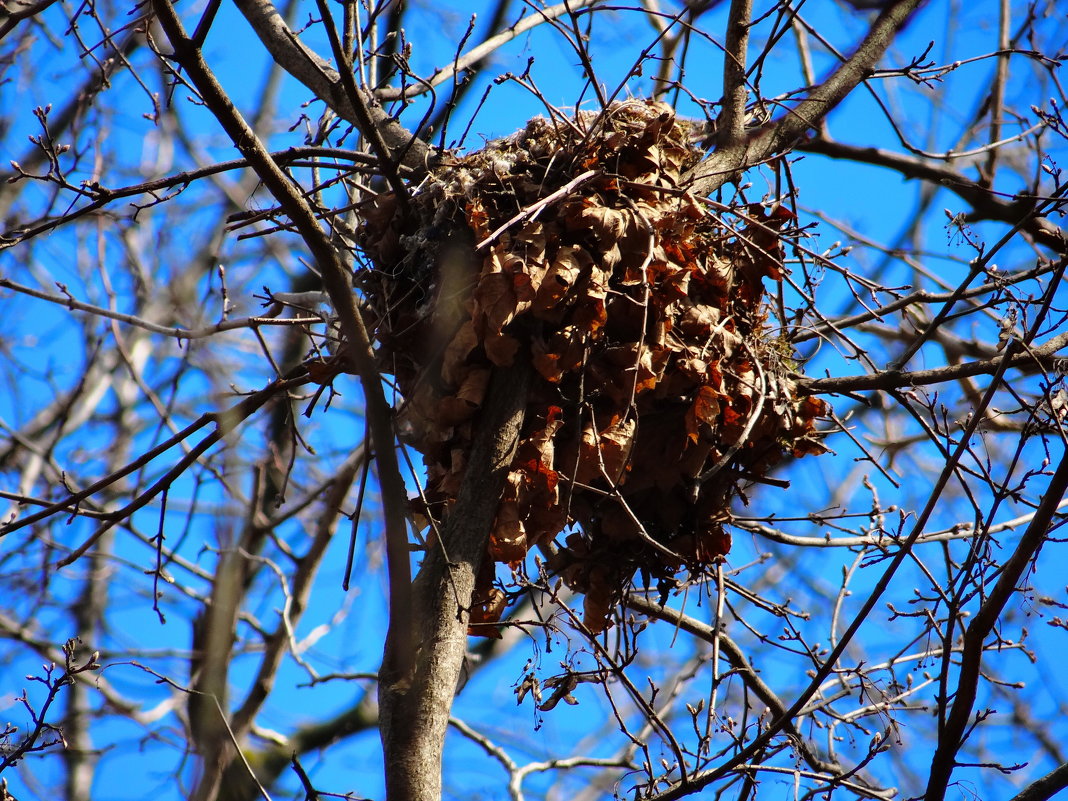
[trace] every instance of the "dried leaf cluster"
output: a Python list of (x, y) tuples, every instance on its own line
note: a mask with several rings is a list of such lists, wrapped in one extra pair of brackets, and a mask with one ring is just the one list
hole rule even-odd
[(729, 510), (731, 499), (785, 456), (822, 452), (814, 420), (826, 411), (821, 400), (800, 396), (789, 370), (790, 348), (766, 330), (763, 279), (781, 280), (780, 229), (793, 218), (787, 210), (746, 206), (718, 216), (687, 190), (682, 177), (701, 157), (687, 126), (663, 103), (628, 101), (570, 119), (533, 119), (523, 131), (436, 171), (412, 196), (412, 214), (399, 216), (389, 195), (366, 213), (362, 245), (375, 264), (363, 286), (374, 309), (383, 369), (393, 374), (404, 399), (401, 423), (426, 462), (425, 514), (439, 524), (448, 514), (461, 482), (477, 416), (493, 370), (523, 360), (536, 372), (523, 431), (491, 533), (473, 623), (493, 623), (503, 612), (506, 596), (493, 586), (496, 562), (516, 567), (534, 546), (549, 554), (549, 564), (570, 586), (584, 593), (586, 624), (602, 630), (622, 588), (639, 569), (646, 578), (669, 581), (682, 566), (699, 571), (730, 551)]

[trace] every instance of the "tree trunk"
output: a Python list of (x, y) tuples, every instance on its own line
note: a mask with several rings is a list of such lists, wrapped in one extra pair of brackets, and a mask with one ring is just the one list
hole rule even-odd
[(391, 625), (380, 675), (379, 698), (388, 801), (435, 801), (441, 797), (441, 757), (452, 703), (466, 649), (468, 623), (475, 579), (484, 556), (505, 478), (513, 456), (524, 417), (530, 376), (528, 364), (521, 362), (512, 367), (495, 371), (486, 397), (460, 492), (441, 534), (441, 541), (430, 546), (413, 586), (414, 618), (407, 627)]

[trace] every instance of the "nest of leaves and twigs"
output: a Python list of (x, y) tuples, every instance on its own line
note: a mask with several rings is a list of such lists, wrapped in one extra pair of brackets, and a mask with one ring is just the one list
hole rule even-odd
[(794, 217), (782, 207), (768, 211), (756, 205), (715, 213), (705, 200), (688, 192), (682, 177), (701, 157), (689, 127), (659, 102), (629, 101), (570, 119), (534, 119), (519, 133), (439, 168), (411, 195), (409, 214), (398, 214), (394, 197), (385, 194), (366, 213), (361, 243), (375, 265), (363, 287), (374, 310), (383, 371), (393, 374), (404, 400), (400, 418), (410, 440), (423, 454), (428, 472), (421, 512), (441, 526), (457, 496), (479, 411), (493, 371), (523, 360), (535, 373), (522, 433), (492, 528), (472, 623), (495, 623), (505, 608), (505, 594), (494, 587), (495, 563), (519, 566), (532, 548), (541, 548), (551, 569), (585, 596), (585, 622), (595, 631), (603, 628), (624, 586), (639, 570), (646, 580), (670, 581), (682, 567), (696, 572), (719, 561), (730, 550), (729, 509), (733, 498), (785, 457), (823, 452), (814, 424), (825, 404), (800, 394), (791, 375), (790, 347), (766, 327), (763, 280), (781, 281), (783, 229)]

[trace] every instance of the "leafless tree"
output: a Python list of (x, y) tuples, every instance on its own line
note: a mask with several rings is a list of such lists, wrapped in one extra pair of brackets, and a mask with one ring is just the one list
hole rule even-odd
[(1060, 75), (1068, 24), (1053, 0), (941, 2), (507, 0), (445, 4), (355, 0), (112, 3), (0, 2), (0, 137), (10, 164), (0, 187), (0, 302), (3, 312), (0, 408), (0, 641), (11, 719), (0, 735), (3, 798), (389, 798), (922, 798), (1049, 799), (1068, 786), (1065, 585), (1063, 525), (1068, 492), (1065, 294), (1068, 125)]

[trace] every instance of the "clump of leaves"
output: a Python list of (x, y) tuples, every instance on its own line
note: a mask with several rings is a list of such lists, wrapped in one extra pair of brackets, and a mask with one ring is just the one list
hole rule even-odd
[(504, 610), (504, 595), (493, 588), (495, 562), (517, 567), (534, 546), (552, 553), (548, 565), (585, 596), (585, 623), (595, 631), (603, 629), (622, 588), (636, 572), (667, 580), (683, 567), (699, 571), (727, 555), (732, 541), (726, 527), (732, 498), (786, 456), (823, 452), (814, 421), (826, 411), (822, 400), (799, 395), (780, 346), (766, 331), (763, 279), (782, 280), (781, 230), (794, 216), (784, 208), (742, 207), (717, 215), (704, 199), (688, 192), (683, 177), (702, 155), (690, 142), (692, 130), (663, 103), (628, 101), (569, 119), (533, 119), (521, 132), (438, 169), (415, 191), (404, 223), (386, 195), (366, 215), (362, 244), (376, 265), (364, 285), (377, 317), (381, 359), (405, 398), (401, 418), (427, 465), (426, 514), (440, 523), (448, 514), (463, 476), (476, 418), (493, 370), (525, 359), (536, 373), (522, 434), (491, 533), (473, 623), (496, 622)]

